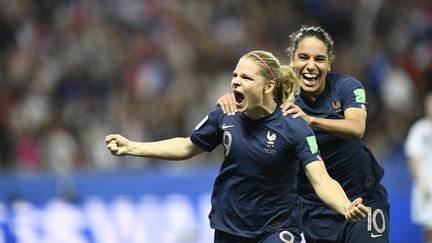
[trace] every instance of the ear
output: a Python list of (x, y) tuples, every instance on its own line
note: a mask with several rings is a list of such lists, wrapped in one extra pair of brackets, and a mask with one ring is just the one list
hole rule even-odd
[(272, 93), (274, 89), (276, 84), (275, 80), (270, 80), (270, 82), (269, 83), (265, 85), (264, 92), (265, 93)]

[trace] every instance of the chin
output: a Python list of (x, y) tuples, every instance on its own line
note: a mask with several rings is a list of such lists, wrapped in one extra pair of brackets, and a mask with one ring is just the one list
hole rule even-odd
[(302, 85), (301, 89), (306, 92), (310, 92), (313, 93), (317, 91), (318, 89), (318, 87), (316, 86), (310, 86)]
[(243, 104), (236, 104), (236, 107), (238, 112), (242, 112), (246, 111), (246, 106), (243, 102)]

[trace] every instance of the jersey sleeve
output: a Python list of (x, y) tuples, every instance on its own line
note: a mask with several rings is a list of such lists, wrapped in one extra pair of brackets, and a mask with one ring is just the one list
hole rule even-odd
[(362, 84), (357, 80), (351, 77), (346, 77), (343, 81), (339, 86), (339, 88), (343, 109), (344, 110), (345, 110), (352, 107), (360, 108), (366, 110), (367, 110), (368, 105), (366, 99), (366, 93), (364, 88)]
[(298, 126), (295, 130), (296, 131), (295, 135), (295, 139), (297, 143), (296, 146), (296, 153), (299, 160), (303, 167), (312, 162), (318, 160), (322, 160), (315, 135), (310, 127), (305, 123), (301, 122), (303, 123), (299, 123)]
[(215, 149), (222, 141), (222, 132), (219, 125), (222, 118), (222, 113), (220, 109), (221, 108), (217, 108), (211, 112), (205, 117), (203, 118), (201, 122), (197, 124), (190, 134), (190, 138), (193, 144), (197, 145), (197, 146), (206, 151), (209, 152)]

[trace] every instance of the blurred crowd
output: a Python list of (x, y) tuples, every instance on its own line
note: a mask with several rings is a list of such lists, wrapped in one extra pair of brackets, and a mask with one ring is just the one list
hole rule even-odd
[[(255, 49), (270, 50), (286, 63), (285, 49), (288, 44), (288, 35), (304, 24), (319, 24), (334, 36), (336, 59), (332, 69), (355, 77), (361, 81), (367, 90), (369, 105), (368, 125), (365, 140), (379, 159), (402, 146), (409, 126), (422, 114), (422, 102), (424, 94), (432, 89), (432, 1), (423, 0), (319, 0), (271, 1), (249, 0), (162, 0), (0, 0), (0, 159), (1, 171), (25, 172), (51, 171), (60, 174), (84, 170), (110, 170), (158, 166), (163, 162), (144, 159), (112, 156), (105, 147), (104, 138), (107, 133), (120, 133), (134, 140), (147, 141), (187, 135), (216, 104), (217, 97), (229, 91), (232, 71), (239, 57), (248, 51)], [(176, 163), (185, 167), (220, 162), (222, 153), (207, 153), (192, 161)]]

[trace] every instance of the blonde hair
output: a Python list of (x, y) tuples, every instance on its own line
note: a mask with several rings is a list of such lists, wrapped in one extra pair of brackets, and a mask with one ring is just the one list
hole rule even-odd
[(267, 81), (274, 80), (276, 84), (273, 93), (274, 98), (277, 102), (281, 104), (287, 101), (294, 101), (295, 97), (299, 92), (300, 89), (299, 80), (295, 72), (290, 66), (286, 65), (281, 65), (279, 61), (272, 53), (265, 51), (260, 50), (256, 50), (248, 53), (243, 56), (253, 59), (257, 63), (260, 68), (260, 73)]

